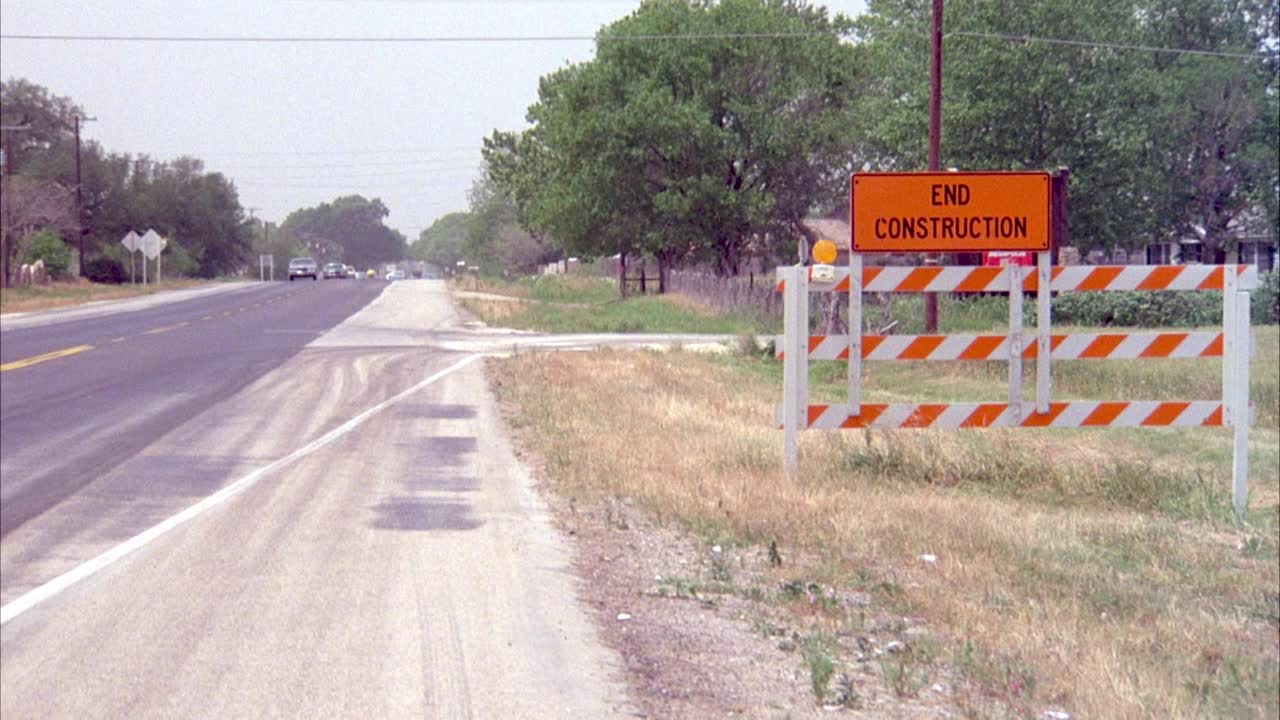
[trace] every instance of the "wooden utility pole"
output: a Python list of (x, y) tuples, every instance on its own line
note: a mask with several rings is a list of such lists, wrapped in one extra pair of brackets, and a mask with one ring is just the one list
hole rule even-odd
[[(931, 44), (928, 158), (928, 171), (937, 171), (941, 169), (940, 157), (942, 70), (943, 10), (944, 0), (933, 0), (932, 27), (930, 36)], [(937, 294), (924, 293), (925, 333), (936, 333), (938, 324), (937, 311)], [(938, 255), (931, 254), (925, 258), (927, 264), (938, 264)]]
[(76, 218), (79, 225), (78, 231), (79, 235), (78, 249), (79, 255), (79, 275), (84, 278), (86, 261), (84, 240), (87, 230), (84, 226), (81, 175), (81, 158), (80, 125), (82, 119), (86, 122), (96, 120), (96, 118), (82, 118), (77, 114), (72, 117), (75, 142), (75, 162), (76, 184), (75, 190), (76, 200)]

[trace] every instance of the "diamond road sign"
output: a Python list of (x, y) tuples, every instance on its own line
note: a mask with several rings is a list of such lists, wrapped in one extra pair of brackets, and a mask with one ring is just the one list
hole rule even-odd
[(130, 251), (130, 253), (137, 251), (141, 246), (141, 237), (131, 230), (121, 240), (122, 245)]
[(141, 241), (139, 246), (145, 256), (149, 259), (155, 259), (167, 245), (167, 241), (152, 229), (150, 229), (141, 237)]

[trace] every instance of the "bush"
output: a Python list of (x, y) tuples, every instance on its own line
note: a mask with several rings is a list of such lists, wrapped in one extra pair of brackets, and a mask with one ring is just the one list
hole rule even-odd
[(116, 284), (122, 284), (128, 278), (122, 264), (113, 258), (104, 256), (98, 256), (84, 265), (84, 273), (87, 278), (94, 282)]
[(31, 263), (42, 259), (46, 271), (51, 278), (56, 278), (64, 276), (70, 264), (70, 251), (58, 233), (50, 230), (42, 230), (33, 234), (29, 239), (29, 244), (24, 259), (24, 263)]
[(1118, 292), (1097, 292), (1063, 293), (1054, 297), (1052, 308), (1054, 323), (1059, 324), (1094, 326), (1165, 327), (1217, 326), (1222, 322), (1222, 292), (1149, 291), (1122, 291)]
[(1251, 293), (1251, 320), (1255, 325), (1280, 323), (1280, 272), (1274, 271), (1259, 276), (1259, 287)]
[[(1170, 327), (1219, 326), (1222, 322), (1222, 293), (1217, 291), (1199, 292), (1176, 291), (1160, 292), (1106, 292), (1062, 293), (1054, 297), (1052, 308), (1054, 323), (1090, 326)], [(1280, 273), (1272, 272), (1259, 275), (1259, 287), (1251, 293), (1251, 320), (1254, 325), (1280, 323)]]

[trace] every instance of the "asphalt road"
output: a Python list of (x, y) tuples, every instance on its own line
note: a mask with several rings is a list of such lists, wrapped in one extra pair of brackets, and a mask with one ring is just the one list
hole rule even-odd
[(4, 365), (82, 343), (93, 349), (2, 372), (5, 505), (18, 500), (0, 546), (0, 715), (8, 718), (44, 717), (609, 717), (627, 713), (625, 694), (614, 678), (617, 663), (576, 601), (568, 554), (503, 433), (478, 354), (442, 348), (438, 339), (467, 335), (440, 282), (356, 282), (279, 284), (155, 308), (85, 324), (69, 322), (4, 332)]
[[(0, 538), (78, 492), (163, 435), (275, 367), (377, 296), (386, 284), (380, 281), (305, 282), (249, 284), (179, 302), (151, 304), (132, 312), (55, 313), (37, 325), (29, 317), (0, 333), (0, 523)], [(71, 354), (23, 365), (58, 352)]]

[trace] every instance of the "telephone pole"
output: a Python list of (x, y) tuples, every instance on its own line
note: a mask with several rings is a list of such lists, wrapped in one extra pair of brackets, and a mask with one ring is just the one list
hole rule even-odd
[(96, 120), (96, 118), (82, 118), (78, 113), (72, 117), (75, 141), (76, 205), (77, 220), (79, 225), (79, 241), (78, 245), (79, 259), (79, 275), (84, 278), (86, 261), (84, 240), (87, 230), (84, 226), (82, 193), (80, 124), (82, 120), (88, 122)]
[[(936, 172), (941, 169), (940, 157), (942, 65), (943, 17), (943, 8), (944, 0), (932, 0), (932, 12), (930, 83), (928, 157), (928, 170)], [(937, 293), (924, 293), (924, 311), (925, 333), (937, 333)], [(938, 255), (930, 253), (925, 260), (926, 264), (938, 264)]]

